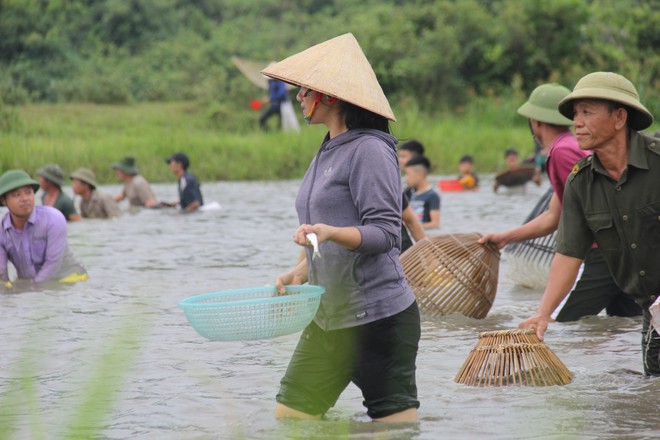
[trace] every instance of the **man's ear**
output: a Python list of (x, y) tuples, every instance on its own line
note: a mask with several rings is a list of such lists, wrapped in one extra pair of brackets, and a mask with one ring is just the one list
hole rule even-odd
[(621, 130), (627, 126), (627, 122), (629, 115), (628, 111), (624, 108), (621, 107), (616, 109), (615, 114), (616, 119), (615, 122), (615, 127), (617, 130)]

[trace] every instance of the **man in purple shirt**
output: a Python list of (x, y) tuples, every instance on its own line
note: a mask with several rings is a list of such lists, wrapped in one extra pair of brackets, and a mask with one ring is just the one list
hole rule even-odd
[[(569, 128), (573, 122), (559, 113), (558, 104), (571, 91), (558, 84), (544, 84), (536, 88), (531, 94), (527, 102), (518, 109), (518, 113), (528, 119), (531, 131), (547, 152), (547, 165), (548, 175), (554, 191), (548, 210), (524, 225), (501, 233), (488, 234), (479, 241), (483, 243), (490, 241), (502, 248), (509, 243), (518, 242), (543, 236), (555, 231), (558, 227), (561, 214), (563, 194), (567, 178), (578, 160), (590, 154), (581, 149)], [(596, 315), (605, 308), (609, 316), (638, 316), (642, 314), (640, 306), (635, 303), (633, 297), (623, 292), (616, 284), (599, 249), (595, 245), (586, 257), (582, 276), (555, 319), (560, 322), (574, 321), (589, 315)]]
[(87, 278), (86, 271), (76, 260), (69, 248), (67, 241), (66, 220), (60, 211), (49, 206), (35, 206), (35, 192), (39, 187), (39, 183), (30, 178), (28, 174), (21, 170), (9, 170), (0, 177), (0, 205), (6, 206), (9, 211), (2, 219), (0, 238), (0, 276), (7, 287), (11, 286), (8, 273), (8, 261), (14, 265), (19, 279), (27, 279), (36, 282), (53, 281), (70, 282), (81, 281)]

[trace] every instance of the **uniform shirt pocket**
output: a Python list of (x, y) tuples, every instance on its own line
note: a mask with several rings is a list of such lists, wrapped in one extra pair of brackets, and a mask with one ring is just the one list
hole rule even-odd
[(640, 240), (642, 240), (653, 248), (657, 248), (660, 244), (660, 201), (658, 201), (637, 209), (637, 214), (639, 215), (640, 223)]
[(593, 233), (600, 249), (604, 251), (618, 251), (620, 247), (619, 244), (619, 237), (615, 227), (611, 213), (592, 213), (586, 215), (587, 224)]

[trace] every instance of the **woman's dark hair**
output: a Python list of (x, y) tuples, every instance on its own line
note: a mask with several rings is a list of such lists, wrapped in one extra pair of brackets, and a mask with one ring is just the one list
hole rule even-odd
[(387, 118), (352, 104), (344, 101), (340, 101), (341, 108), (345, 115), (345, 122), (348, 129), (357, 129), (362, 128), (375, 129), (390, 134), (389, 122)]

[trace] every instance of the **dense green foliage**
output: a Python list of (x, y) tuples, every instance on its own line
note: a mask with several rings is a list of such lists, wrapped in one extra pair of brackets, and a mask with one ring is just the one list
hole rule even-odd
[[(127, 105), (67, 104), (20, 106), (13, 111), (13, 116), (23, 122), (0, 137), (0, 169), (21, 168), (32, 174), (47, 162), (59, 163), (67, 173), (81, 166), (92, 167), (102, 183), (118, 183), (109, 165), (126, 155), (136, 156), (141, 173), (151, 181), (175, 181), (163, 159), (182, 149), (191, 157), (191, 171), (204, 181), (223, 180), (269, 180), (302, 177), (325, 134), (323, 126), (304, 126), (300, 134), (277, 132), (263, 133), (257, 130), (239, 132), (220, 130), (204, 104), (186, 102), (182, 103), (139, 103)], [(434, 167), (434, 174), (455, 174), (459, 156), (468, 152), (476, 156), (478, 172), (494, 171), (501, 160), (505, 149), (516, 145), (524, 155), (532, 151), (532, 142), (524, 119), (514, 112), (523, 97), (514, 99), (488, 98), (473, 99), (461, 116), (448, 112), (437, 117), (425, 114), (413, 106), (405, 109), (394, 107), (400, 121), (393, 125), (394, 134), (403, 140), (417, 138), (423, 141)], [(257, 114), (239, 113), (239, 117), (255, 126)]]
[(264, 60), (280, 58), (347, 31), (353, 32), (362, 45), (389, 97), (404, 106), (411, 101), (424, 110), (459, 107), (475, 95), (502, 95), (519, 89), (526, 93), (541, 82), (551, 80), (572, 86), (581, 75), (596, 70), (613, 70), (628, 76), (637, 86), (644, 102), (658, 115), (660, 100), (652, 91), (660, 89), (660, 8), (657, 0), (361, 0), (39, 0), (0, 0), (0, 96), (9, 105), (28, 101), (118, 103), (138, 101), (200, 100), (214, 104), (218, 114), (230, 113), (237, 105), (247, 107), (250, 98), (260, 95), (229, 62), (232, 55)]

